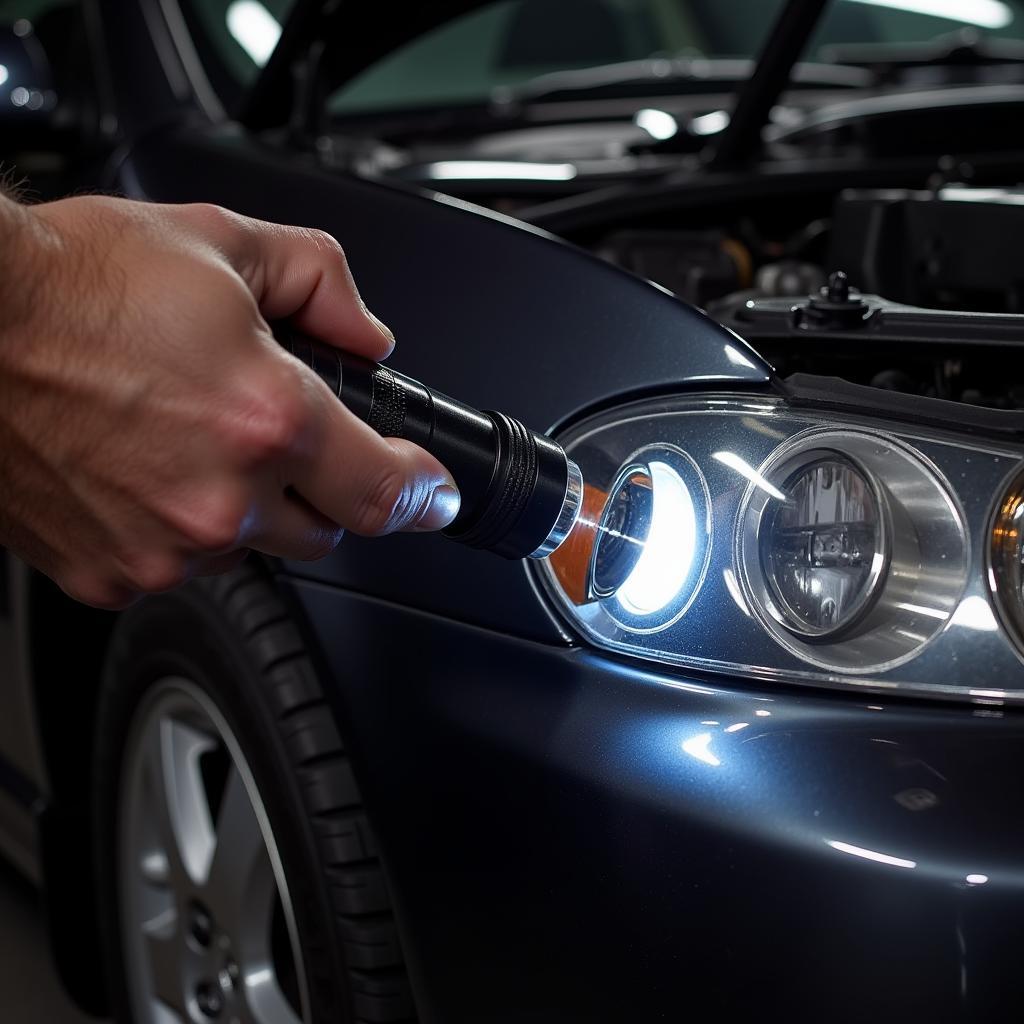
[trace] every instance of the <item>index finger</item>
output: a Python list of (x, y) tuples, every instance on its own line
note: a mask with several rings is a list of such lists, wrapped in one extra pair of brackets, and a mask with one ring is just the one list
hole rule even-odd
[(226, 256), (252, 292), (265, 319), (272, 320), (288, 318), (301, 330), (323, 341), (378, 361), (387, 357), (394, 347), (394, 337), (391, 331), (368, 310), (358, 291), (342, 247), (334, 237), (321, 230), (266, 222), (217, 210), (226, 229), (221, 243)]

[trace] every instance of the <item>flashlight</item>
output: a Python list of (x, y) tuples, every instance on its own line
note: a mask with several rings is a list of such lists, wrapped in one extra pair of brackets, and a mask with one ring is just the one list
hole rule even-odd
[(450, 471), (461, 494), (460, 512), (443, 533), (451, 539), (513, 559), (547, 557), (561, 545), (575, 524), (583, 499), (582, 473), (556, 442), (525, 427), (521, 422), (500, 412), (479, 412), (387, 367), (342, 351), (279, 325), (274, 329), (278, 341), (296, 358), (313, 370), (352, 413), (383, 436), (408, 439), (433, 454)]

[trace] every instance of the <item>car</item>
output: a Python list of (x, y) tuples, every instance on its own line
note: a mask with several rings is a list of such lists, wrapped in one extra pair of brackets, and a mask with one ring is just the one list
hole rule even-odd
[(261, 218), (327, 229), (343, 243), (364, 297), (397, 333), (394, 367), (477, 408), (502, 410), (557, 438), (584, 473), (583, 529), (550, 558), (524, 565), (435, 536), (347, 537), (332, 555), (310, 564), (261, 558), (114, 613), (80, 606), (15, 556), (0, 552), (0, 851), (44, 891), (55, 962), (78, 1003), (122, 1022), (611, 1022), (776, 1016), (795, 1021), (1006, 1020), (1014, 1013), (1022, 912), (1024, 626), (1021, 200), (1024, 6), (1016, 0), (679, 0), (454, 0), (403, 7), (296, 0), (5, 0), (0, 5), (0, 153), (36, 198), (93, 188), (160, 202), (210, 202)]

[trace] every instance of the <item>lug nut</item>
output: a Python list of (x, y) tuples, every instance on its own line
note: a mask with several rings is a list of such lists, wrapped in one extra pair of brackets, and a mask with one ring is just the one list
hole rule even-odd
[(197, 986), (195, 997), (198, 1008), (207, 1018), (217, 1018), (224, 1008), (224, 1000), (219, 987), (212, 982), (204, 981)]
[(190, 933), (195, 942), (204, 949), (209, 947), (213, 937), (214, 925), (212, 917), (206, 909), (197, 903), (192, 905), (190, 919)]

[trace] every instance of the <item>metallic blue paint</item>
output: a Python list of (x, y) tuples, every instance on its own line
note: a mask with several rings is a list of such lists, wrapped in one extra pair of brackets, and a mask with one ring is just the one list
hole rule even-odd
[(1024, 878), (1018, 852), (1024, 839), (1024, 718), (994, 707), (969, 709), (753, 688), (743, 680), (702, 679), (638, 668), (601, 655), (516, 639), (307, 583), (292, 586), (324, 651), (390, 873), (425, 1021), (682, 1021), (706, 1005), (713, 1019), (731, 1020), (771, 1008), (788, 1020), (882, 1021), (998, 1019), (1016, 983), (1018, 950), (1024, 935)]

